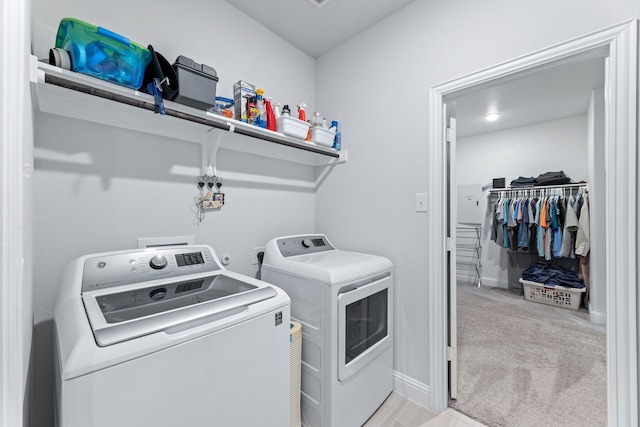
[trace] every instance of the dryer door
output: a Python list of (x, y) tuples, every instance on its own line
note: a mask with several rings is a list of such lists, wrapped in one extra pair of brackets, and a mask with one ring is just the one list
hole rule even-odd
[(391, 330), (391, 272), (387, 273), (344, 288), (338, 295), (338, 380), (342, 381), (354, 374), (368, 363), (374, 359), (391, 344), (390, 334)]

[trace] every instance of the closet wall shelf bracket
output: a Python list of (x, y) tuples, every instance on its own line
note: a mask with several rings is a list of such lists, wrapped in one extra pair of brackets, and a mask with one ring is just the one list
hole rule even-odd
[(62, 69), (40, 61), (32, 54), (30, 62), (30, 75), (33, 103), (36, 109), (41, 112), (162, 136), (195, 143), (205, 143), (209, 130), (214, 129), (225, 132), (219, 148), (249, 153), (312, 166), (327, 166), (346, 162), (346, 152), (314, 144), (232, 119), (170, 101), (165, 101), (165, 116), (154, 113), (154, 98), (150, 95), (86, 75)]

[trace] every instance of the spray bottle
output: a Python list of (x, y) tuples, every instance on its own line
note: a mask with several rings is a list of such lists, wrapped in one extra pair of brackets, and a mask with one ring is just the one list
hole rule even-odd
[(298, 119), (303, 121), (305, 122), (307, 121), (306, 116), (306, 111), (305, 113), (306, 104), (304, 103), (302, 103), (298, 105)]
[(266, 128), (273, 131), (276, 131), (276, 117), (272, 107), (271, 101), (271, 97), (265, 97), (266, 122)]

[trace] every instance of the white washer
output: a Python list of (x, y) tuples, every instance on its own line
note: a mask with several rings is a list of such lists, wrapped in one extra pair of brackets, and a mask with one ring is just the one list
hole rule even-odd
[(283, 291), (264, 282), (226, 270), (221, 264), (211, 247), (204, 245), (129, 250), (83, 256), (67, 265), (56, 301), (54, 314), (56, 403), (56, 424), (60, 427), (161, 427), (218, 425), (223, 426), (258, 426), (281, 427), (289, 424), (289, 354), (290, 299)]
[(266, 244), (260, 278), (283, 289), (291, 297), (291, 317), (302, 324), (302, 350), (301, 409), (302, 425), (310, 427), (357, 427), (363, 425), (393, 390), (393, 263), (384, 257), (335, 249), (323, 234), (288, 236), (273, 239)]

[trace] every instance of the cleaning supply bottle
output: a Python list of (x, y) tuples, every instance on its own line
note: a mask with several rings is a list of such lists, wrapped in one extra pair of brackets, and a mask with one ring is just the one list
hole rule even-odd
[(282, 112), (282, 116), (291, 116), (290, 111), (289, 105), (287, 104), (286, 103), (283, 107)]
[(280, 103), (275, 103), (273, 107), (273, 111), (276, 118), (276, 119), (281, 116), (281, 112)]
[(334, 143), (332, 148), (339, 150), (341, 149), (341, 133), (339, 129), (338, 128), (338, 122), (336, 121), (332, 121), (331, 128), (335, 128), (335, 132)]
[(322, 125), (322, 115), (318, 112), (314, 112), (311, 119), (310, 118), (310, 123), (312, 127), (321, 127)]
[(259, 124), (256, 121), (259, 115), (259, 111), (257, 107), (256, 100), (256, 96), (246, 96), (247, 102), (246, 100), (247, 118), (247, 123), (255, 125)]
[(302, 103), (298, 105), (298, 119), (303, 121), (305, 122), (307, 121), (306, 116), (306, 111), (305, 113), (306, 104), (304, 103)]
[(271, 97), (265, 97), (266, 122), (266, 128), (273, 131), (276, 131), (276, 117), (272, 107), (271, 101)]
[(258, 88), (256, 91), (256, 107), (258, 111), (258, 116), (254, 124), (258, 125), (259, 127), (266, 128), (266, 112), (264, 100), (263, 96), (264, 94), (264, 89)]

